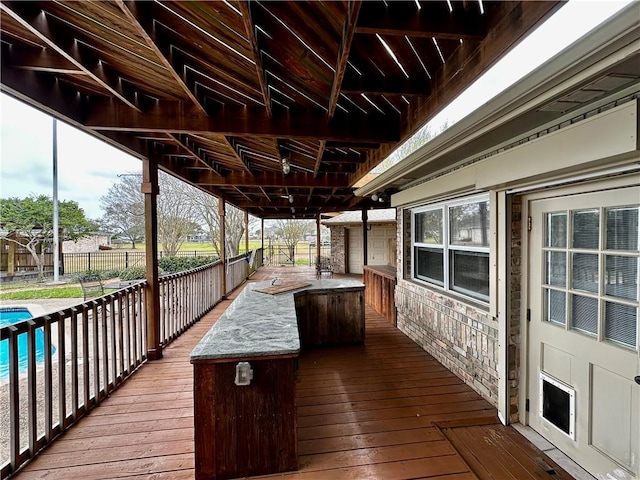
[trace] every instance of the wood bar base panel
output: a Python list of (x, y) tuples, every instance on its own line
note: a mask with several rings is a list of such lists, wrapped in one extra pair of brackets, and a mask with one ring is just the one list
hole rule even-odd
[(195, 480), (215, 479), (220, 480), (239, 477), (259, 475), (297, 470), (297, 416), (295, 400), (295, 357), (261, 360), (241, 359), (250, 362), (254, 378), (248, 386), (236, 386), (234, 382), (237, 361), (229, 362), (211, 361), (194, 363)]

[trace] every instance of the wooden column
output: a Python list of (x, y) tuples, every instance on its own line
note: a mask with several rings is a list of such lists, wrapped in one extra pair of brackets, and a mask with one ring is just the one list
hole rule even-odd
[(362, 212), (363, 237), (363, 266), (366, 266), (368, 263), (368, 233), (367, 235), (368, 229), (368, 213), (366, 209), (363, 209)]
[(249, 240), (249, 217), (248, 210), (244, 212), (245, 246), (245, 253), (247, 261), (246, 270), (246, 278), (248, 279), (250, 272), (250, 263)]
[(320, 221), (320, 214), (319, 212), (316, 218), (316, 259), (319, 263), (319, 261), (321, 254), (321, 248)]
[(218, 208), (220, 227), (220, 259), (223, 265), (223, 272), (221, 284), (222, 292), (221, 291), (222, 299), (226, 298), (227, 289), (226, 282), (226, 267), (225, 226), (225, 216), (226, 204), (224, 199), (220, 198), (218, 202)]
[(162, 358), (162, 349), (160, 337), (160, 311), (158, 265), (157, 196), (159, 192), (157, 164), (145, 158), (143, 162), (143, 169), (141, 189), (145, 200), (145, 215), (146, 275), (147, 279), (146, 296), (147, 331), (147, 353), (149, 361)]

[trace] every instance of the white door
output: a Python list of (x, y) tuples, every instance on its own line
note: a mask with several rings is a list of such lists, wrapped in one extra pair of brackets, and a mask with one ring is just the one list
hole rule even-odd
[[(367, 242), (368, 265), (389, 265), (389, 250), (388, 245), (389, 239), (395, 238), (396, 232), (394, 227), (386, 227), (382, 225), (372, 225), (371, 229), (367, 232)], [(348, 257), (349, 273), (359, 274), (363, 273), (362, 227), (348, 229), (349, 236), (348, 243)]]
[(528, 305), (530, 311), (527, 380), (529, 406), (528, 423), (557, 447), (599, 479), (638, 479), (640, 464), (640, 360), (638, 343), (640, 248), (639, 224), (640, 186), (532, 201), (529, 206), (530, 215)]

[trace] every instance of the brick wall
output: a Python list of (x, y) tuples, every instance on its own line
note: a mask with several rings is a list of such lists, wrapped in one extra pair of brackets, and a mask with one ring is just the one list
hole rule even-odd
[(519, 414), (518, 401), (520, 368), (521, 322), (521, 318), (522, 250), (521, 242), (522, 236), (521, 197), (512, 197), (510, 206), (511, 218), (511, 237), (509, 253), (510, 258), (509, 279), (509, 299), (508, 311), (509, 319), (508, 350), (507, 354), (508, 370), (509, 422), (517, 422)]
[(395, 298), (397, 311), (397, 327), (497, 408), (498, 396), (498, 321), (486, 312), (456, 300), (435, 289), (430, 288), (411, 280), (411, 217), (410, 210), (399, 210), (398, 215), (398, 240), (398, 263), (399, 267)]
[(343, 274), (346, 272), (346, 264), (347, 260), (346, 251), (347, 235), (345, 226), (329, 226), (330, 233), (331, 249), (331, 260), (334, 273)]

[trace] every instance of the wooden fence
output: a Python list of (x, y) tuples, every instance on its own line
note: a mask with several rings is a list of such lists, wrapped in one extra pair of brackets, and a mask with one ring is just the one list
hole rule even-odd
[[(15, 471), (82, 417), (98, 405), (147, 360), (147, 333), (145, 296), (146, 282), (141, 282), (96, 299), (53, 313), (0, 328), (0, 342), (7, 342), (9, 372), (8, 379), (0, 379), (0, 404), (8, 405), (8, 411), (2, 408), (0, 422), (3, 429), (0, 434), (0, 477), (4, 478)], [(221, 261), (188, 271), (163, 277), (160, 281), (160, 338), (163, 346), (174, 339), (216, 305), (223, 296), (221, 280), (226, 271)], [(245, 281), (248, 270), (244, 267), (244, 277), (235, 273), (241, 263), (248, 265), (244, 255), (230, 260), (233, 273), (227, 272), (227, 286), (230, 291)], [(262, 265), (262, 250), (255, 252), (253, 270)], [(39, 359), (36, 345), (43, 348)], [(19, 356), (26, 356), (26, 361), (20, 364)]]

